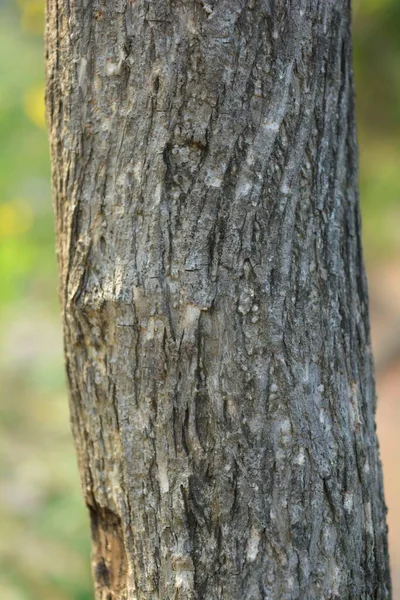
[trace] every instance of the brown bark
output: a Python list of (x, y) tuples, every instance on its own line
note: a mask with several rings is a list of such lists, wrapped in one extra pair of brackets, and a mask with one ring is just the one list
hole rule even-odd
[(374, 420), (375, 396), (369, 334), (367, 289), (361, 255), (349, 8), (347, 0), (170, 0), (66, 0), (47, 4), (47, 111), (50, 134), (63, 316), (72, 423), (85, 496), (92, 520), (94, 578), (98, 600), (203, 600), (386, 599), (390, 597), (384, 499)]

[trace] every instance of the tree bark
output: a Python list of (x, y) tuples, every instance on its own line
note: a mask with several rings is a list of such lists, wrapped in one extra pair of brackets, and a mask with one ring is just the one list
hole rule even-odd
[(91, 515), (96, 598), (103, 600), (203, 600), (390, 599), (384, 496), (375, 427), (375, 395), (369, 331), (367, 290), (361, 254), (349, 0), (64, 0), (47, 3), (47, 112), (50, 134), (65, 344), (72, 422), (85, 498)]

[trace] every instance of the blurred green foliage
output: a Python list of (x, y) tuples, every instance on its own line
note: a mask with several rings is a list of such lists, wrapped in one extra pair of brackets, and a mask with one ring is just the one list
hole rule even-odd
[[(0, 598), (7, 600), (87, 600), (93, 596), (89, 570), (89, 538), (87, 518), (81, 498), (77, 471), (68, 424), (68, 412), (63, 370), (61, 337), (58, 311), (48, 148), (44, 120), (43, 85), (44, 73), (42, 36), (43, 24), (43, 0), (1, 0), (0, 7), (0, 326), (2, 332), (0, 346), (0, 371), (2, 396), (0, 407), (1, 468), (0, 475), (0, 525), (2, 532), (0, 547)], [(400, 250), (400, 60), (400, 4), (398, 0), (355, 0), (353, 4), (354, 24), (354, 47), (361, 168), (360, 182), (365, 252), (369, 263), (388, 260)]]
[(400, 160), (400, 3), (396, 0), (359, 0), (353, 3), (354, 25), (353, 30), (355, 71), (356, 77), (356, 103), (358, 124), (360, 159), (360, 192), (363, 221), (364, 250), (369, 263), (380, 261), (400, 253), (400, 178), (399, 174)]
[(44, 68), (42, 34), (43, 26), (43, 0), (20, 0), (16, 2), (1, 0), (0, 5), (0, 329), (0, 531), (0, 598), (6, 600), (88, 600), (93, 597), (90, 575), (90, 552), (88, 520), (81, 497), (79, 480), (70, 432), (62, 354), (61, 330), (56, 285), (57, 277), (50, 192), (50, 174), (48, 148), (44, 117)]

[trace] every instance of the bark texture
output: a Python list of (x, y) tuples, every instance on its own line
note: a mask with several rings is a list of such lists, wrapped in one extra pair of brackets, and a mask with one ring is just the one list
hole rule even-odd
[(94, 576), (97, 600), (358, 600), (390, 598), (384, 498), (374, 419), (375, 397), (369, 333), (367, 290), (361, 254), (351, 56), (349, 0), (49, 0), (47, 11), (47, 111), (50, 134), (66, 354), (72, 422), (85, 495), (92, 522)]

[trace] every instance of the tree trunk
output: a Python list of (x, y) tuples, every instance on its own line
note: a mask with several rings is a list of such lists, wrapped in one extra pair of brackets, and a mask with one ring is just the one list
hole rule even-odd
[(66, 354), (72, 421), (85, 497), (91, 515), (96, 598), (103, 600), (203, 600), (390, 599), (384, 499), (374, 419), (375, 397), (368, 318), (367, 290), (361, 254), (349, 6), (348, 0), (65, 0), (47, 3), (47, 111), (50, 134)]

